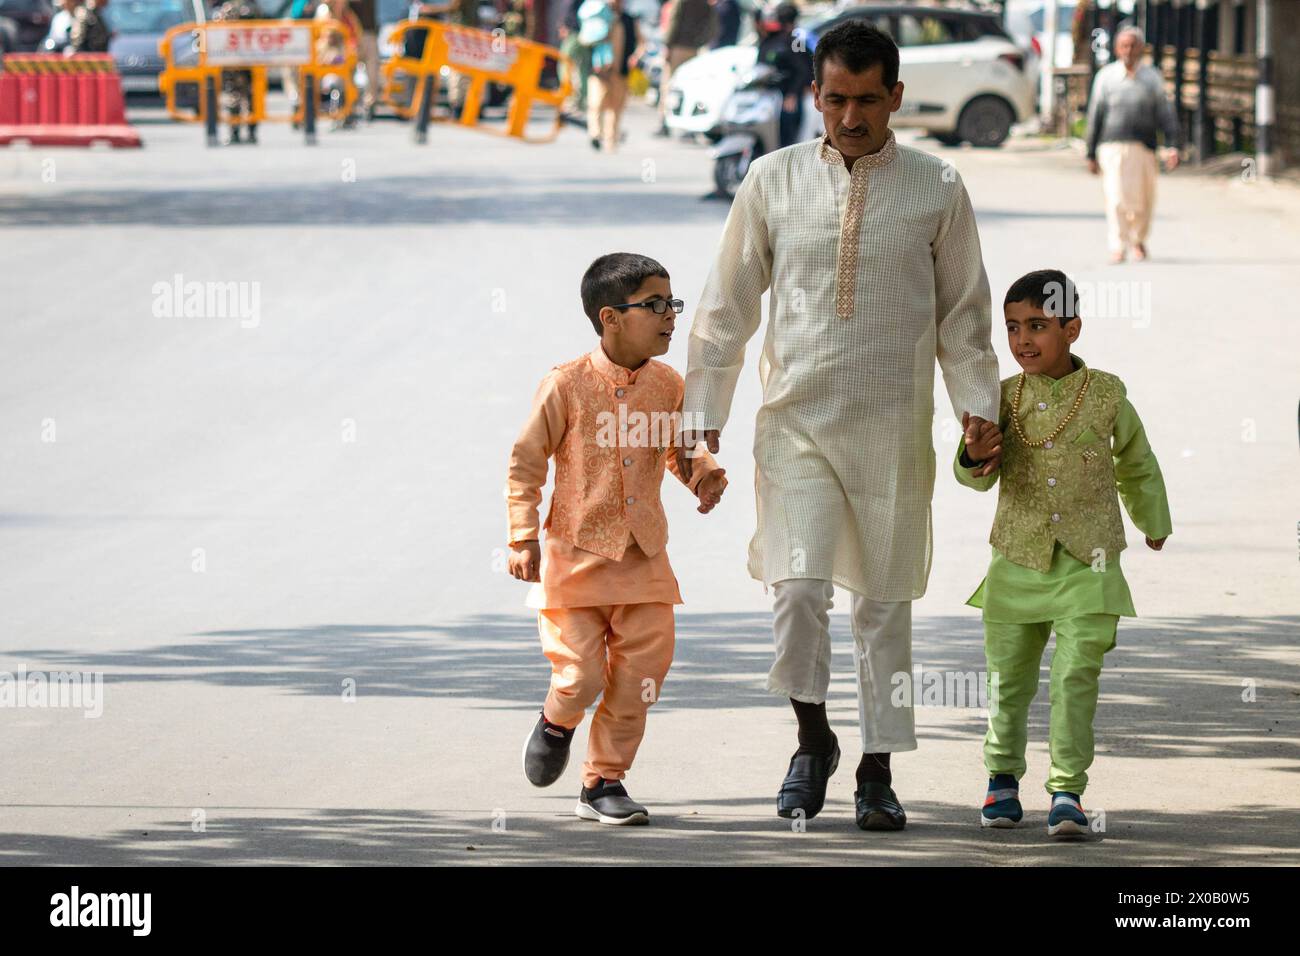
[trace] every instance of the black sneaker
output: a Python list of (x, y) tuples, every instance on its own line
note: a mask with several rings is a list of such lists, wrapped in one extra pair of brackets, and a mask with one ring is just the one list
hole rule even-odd
[(645, 825), (650, 821), (647, 809), (630, 798), (621, 781), (602, 779), (595, 788), (583, 788), (574, 812), (579, 818), (611, 825)]
[(547, 721), (543, 713), (526, 741), (523, 756), (524, 771), (528, 781), (539, 788), (553, 784), (562, 774), (567, 765), (574, 730), (564, 728)]

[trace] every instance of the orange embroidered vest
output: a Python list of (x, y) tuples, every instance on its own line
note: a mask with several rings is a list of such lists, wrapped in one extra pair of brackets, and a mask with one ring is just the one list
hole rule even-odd
[(622, 559), (630, 534), (648, 557), (656, 555), (667, 545), (667, 522), (660, 496), (665, 467), (674, 452), (673, 443), (679, 429), (684, 382), (674, 368), (652, 359), (632, 373), (599, 354), (592, 353), (557, 367), (559, 388), (565, 398), (567, 421), (564, 435), (555, 451), (555, 488), (544, 528), (582, 549), (616, 560)]

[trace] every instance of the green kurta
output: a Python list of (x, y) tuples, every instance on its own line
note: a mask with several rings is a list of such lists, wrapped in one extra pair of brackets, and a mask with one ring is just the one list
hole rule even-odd
[[(1010, 561), (994, 547), (987, 575), (966, 604), (983, 609), (984, 620), (1002, 623), (1036, 623), (1095, 613), (1137, 616), (1117, 553), (1097, 569), (1071, 555), (1057, 542), (1053, 551), (1050, 569), (1046, 574)], [(1136, 411), (1125, 398), (1115, 421), (1111, 444), (1118, 495), (1133, 522), (1143, 534), (1155, 540), (1169, 536), (1172, 529), (1164, 481)], [(961, 441), (953, 465), (958, 482), (979, 491), (988, 491), (998, 481), (999, 473), (982, 478), (971, 477), (970, 470), (960, 464), (965, 441)], [(1057, 381), (1043, 376), (1029, 376), (1049, 388), (1053, 397), (1060, 397), (1062, 386), (1083, 373), (1081, 368)], [(1002, 422), (1004, 434), (1010, 422)]]

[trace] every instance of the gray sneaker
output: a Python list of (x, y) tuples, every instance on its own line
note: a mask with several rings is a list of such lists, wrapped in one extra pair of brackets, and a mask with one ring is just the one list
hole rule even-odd
[(631, 799), (621, 781), (602, 779), (595, 788), (582, 788), (579, 801), (575, 808), (575, 814), (580, 818), (610, 825), (643, 825), (649, 823), (649, 814), (645, 807)]

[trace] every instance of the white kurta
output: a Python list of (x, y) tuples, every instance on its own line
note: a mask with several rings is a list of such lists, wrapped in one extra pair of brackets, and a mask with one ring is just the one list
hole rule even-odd
[(997, 421), (999, 396), (998, 363), (990, 343), (991, 305), (973, 210), (956, 171), (935, 156), (895, 143), (892, 133), (880, 151), (857, 160), (850, 175), (839, 152), (821, 139), (779, 150), (754, 162), (738, 192), (690, 332), (684, 405), (690, 428), (719, 429), (726, 425), (747, 342), (761, 325), (761, 294), (770, 288), (769, 319), (760, 364), (764, 400), (757, 417), (755, 443), (758, 525), (749, 552), (749, 573), (768, 584), (788, 578), (821, 578), (881, 602), (913, 600), (926, 591), (931, 557), (930, 507), (935, 473), (932, 439), (934, 372), (937, 357), (954, 410)]

